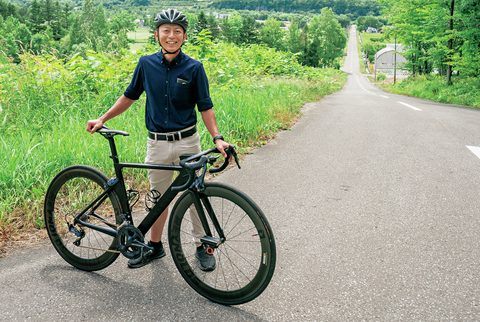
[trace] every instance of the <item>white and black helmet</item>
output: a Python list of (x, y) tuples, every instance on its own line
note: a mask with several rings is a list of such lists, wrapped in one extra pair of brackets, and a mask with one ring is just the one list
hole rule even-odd
[(174, 24), (179, 25), (186, 31), (188, 26), (188, 22), (186, 16), (182, 13), (179, 11), (175, 9), (168, 9), (162, 11), (157, 14), (154, 21), (155, 23), (155, 29), (164, 24)]

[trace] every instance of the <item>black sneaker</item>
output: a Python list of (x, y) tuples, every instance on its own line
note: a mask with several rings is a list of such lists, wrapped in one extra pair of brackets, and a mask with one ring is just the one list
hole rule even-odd
[(140, 256), (136, 258), (130, 259), (128, 261), (128, 267), (131, 268), (139, 268), (144, 266), (149, 263), (153, 260), (161, 258), (165, 256), (165, 253), (162, 242), (156, 243), (149, 242), (148, 245), (154, 247), (154, 250), (150, 253), (144, 256)]
[(201, 246), (197, 248), (195, 256), (197, 260), (197, 263), (199, 267), (202, 271), (213, 271), (216, 267), (216, 261), (214, 256), (212, 255), (207, 254), (205, 248)]

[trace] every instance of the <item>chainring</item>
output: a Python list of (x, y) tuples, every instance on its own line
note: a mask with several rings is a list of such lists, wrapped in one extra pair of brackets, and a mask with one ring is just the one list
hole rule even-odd
[(139, 257), (142, 253), (144, 245), (144, 237), (139, 229), (132, 225), (125, 225), (118, 230), (117, 237), (117, 249), (126, 257), (130, 259)]

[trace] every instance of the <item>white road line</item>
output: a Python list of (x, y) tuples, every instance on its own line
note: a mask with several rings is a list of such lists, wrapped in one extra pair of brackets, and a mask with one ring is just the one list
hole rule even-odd
[(388, 99), (389, 97), (384, 95), (378, 94), (375, 93), (367, 89), (362, 85), (360, 81), (360, 78), (357, 74), (355, 78), (360, 88), (364, 91), (371, 95), (378, 96), (383, 98), (387, 98)]
[(418, 108), (406, 103), (400, 101), (396, 101), (399, 103), (416, 111), (422, 111), (422, 109)]
[(361, 89), (369, 94), (373, 95), (377, 95), (376, 94), (368, 90), (364, 87), (363, 86), (360, 82), (360, 78), (357, 74), (355, 78), (358, 84)]
[(466, 146), (469, 150), (479, 158), (480, 158), (480, 147), (472, 146)]

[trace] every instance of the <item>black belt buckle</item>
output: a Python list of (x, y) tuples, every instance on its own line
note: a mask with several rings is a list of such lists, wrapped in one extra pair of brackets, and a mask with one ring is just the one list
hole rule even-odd
[(164, 134), (166, 138), (166, 141), (171, 142), (171, 141), (180, 140), (174, 135), (178, 133), (167, 133), (165, 134)]
[(159, 140), (171, 142), (172, 141), (177, 141), (184, 138), (191, 136), (197, 131), (196, 127), (194, 127), (190, 129), (185, 131), (179, 131), (172, 133), (160, 133), (150, 132), (149, 130), (149, 136), (150, 138), (158, 141)]

